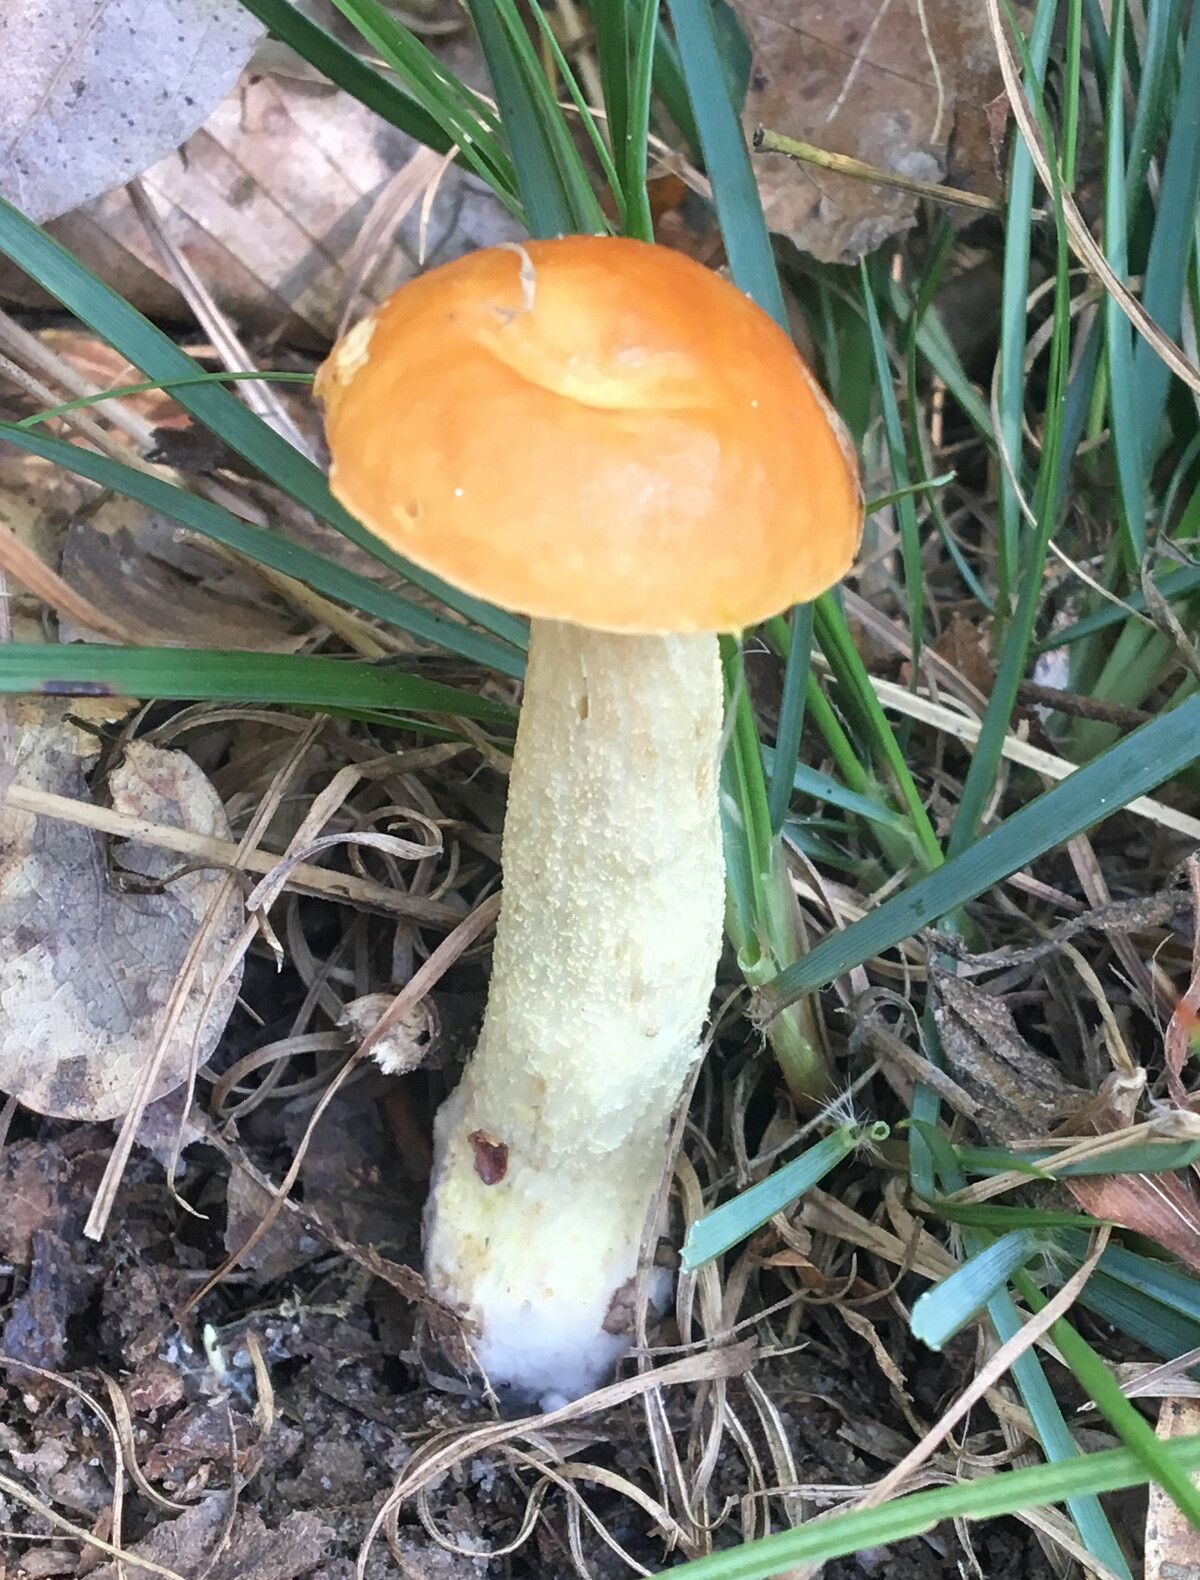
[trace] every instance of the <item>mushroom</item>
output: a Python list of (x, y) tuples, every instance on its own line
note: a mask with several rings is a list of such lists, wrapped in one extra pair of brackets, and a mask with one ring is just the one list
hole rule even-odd
[(663, 1172), (670, 1122), (698, 1056), (722, 941), (724, 874), (717, 802), (724, 701), (717, 639), (829, 588), (851, 564), (863, 519), (856, 464), (841, 426), (786, 334), (733, 286), (680, 253), (624, 238), (575, 236), (474, 252), (410, 282), (345, 336), (320, 371), (336, 497), (394, 549), (468, 592), (532, 617), (528, 667), (502, 838), (503, 894), (486, 1015), (473, 1060), (436, 1118), (434, 1177), (424, 1227), (430, 1289), (462, 1310), (474, 1328), (477, 1359), (492, 1382), (541, 1401), (575, 1397), (595, 1386), (629, 1345), (631, 1297), (649, 1207)]

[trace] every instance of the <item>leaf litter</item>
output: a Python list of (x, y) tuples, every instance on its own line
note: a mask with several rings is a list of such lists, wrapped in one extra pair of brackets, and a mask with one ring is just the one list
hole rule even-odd
[[(424, 1023), (379, 1029), (378, 1014), (493, 891), (503, 756), (485, 735), (430, 749), (415, 735), (391, 761), (373, 727), (332, 720), (305, 727), (268, 710), (199, 707), (138, 723), (152, 751), (187, 749), (240, 833), (259, 820), (263, 845), (208, 835), (205, 858), (268, 873), (290, 846), (289, 886), (267, 883), (257, 933), (246, 934), (243, 1000), (204, 1070), (190, 1113), (179, 1098), (149, 1105), (114, 1166), (111, 1129), (6, 1111), (0, 1251), (5, 1289), (0, 1445), (15, 1474), (0, 1478), (16, 1573), (105, 1573), (165, 1572), (267, 1577), (495, 1573), (490, 1552), (517, 1574), (640, 1573), (868, 1495), (984, 1364), (968, 1332), (935, 1359), (912, 1342), (906, 1312), (919, 1283), (951, 1272), (957, 1261), (902, 1190), (893, 1155), (849, 1164), (833, 1195), (816, 1190), (717, 1267), (680, 1282), (676, 1310), (638, 1375), (557, 1417), (498, 1422), (453, 1365), (468, 1358), (414, 1271), (430, 1112), (474, 1033), (486, 974), (486, 945), (473, 939), (431, 988)], [(1109, 960), (1115, 925), (1097, 927), (1095, 994), (1067, 992), (1060, 969), (1073, 946), (1059, 916), (1092, 921), (1065, 865), (1049, 861), (972, 912), (998, 950), (981, 988), (965, 975), (943, 992), (964, 1025), (961, 1114), (1006, 1113), (1012, 1138), (1043, 1139), (1062, 1107), (1086, 1106), (1126, 1039), (1151, 1066), (1158, 1050)], [(676, 1181), (685, 1218), (768, 1169), (798, 1124), (754, 1035), (723, 1024), (716, 1061), (703, 1075)], [(270, 282), (245, 269), (235, 290), (210, 256), (200, 274), (239, 320), (321, 335), (347, 286), (377, 288), (412, 250), (412, 231), (376, 275), (321, 254), (285, 318)], [(962, 1440), (936, 1450), (918, 1476), (949, 1483), (970, 1466), (1005, 1464), (1029, 1448), (1032, 1426), (1005, 1382), (988, 1374)], [(925, 1069), (907, 1018), (855, 1043), (833, 1010), (834, 1042), (865, 1063), (859, 1100), (882, 1110)], [(957, 1571), (959, 1548), (941, 1534), (828, 1568), (831, 1580), (883, 1573), (916, 1580)], [(1186, 923), (1174, 901), (1130, 915), (1122, 960), (1161, 958), (1164, 978), (1186, 977), (1177, 936)], [(972, 1559), (991, 1580), (1050, 1573), (1043, 1555), (1011, 1526), (974, 1531)], [(796, 889), (816, 927), (865, 909), (870, 886), (808, 879), (797, 866)], [(875, 214), (856, 216), (848, 199), (822, 213), (828, 247), (861, 246), (861, 226), (906, 224), (867, 188)], [(169, 242), (181, 252), (210, 211), (168, 155), (180, 192), (160, 207)], [(407, 818), (440, 834), (404, 855), (382, 841), (352, 850), (340, 836)], [(1096, 854), (1118, 893), (1146, 894), (1147, 873), (1164, 869), (1161, 845), (1131, 871), (1111, 843)], [(830, 125), (876, 67), (867, 48), (859, 70), (835, 65), (818, 106)], [(925, 0), (926, 29), (905, 39), (947, 86), (944, 6)], [(285, 503), (224, 470), (219, 457), (196, 470), (267, 519)], [(911, 990), (927, 976), (916, 944), (860, 972)], [(939, 650), (969, 704), (992, 682), (958, 642)], [(944, 177), (958, 146), (937, 122), (910, 142)], [(1080, 1555), (1067, 1522), (1049, 1510), (1026, 1518), (1058, 1554)], [(217, 170), (237, 143), (230, 97), (217, 149), (197, 150), (196, 171)], [(397, 1077), (354, 1055), (364, 1036), (391, 1037)], [(110, 1230), (97, 1242), (80, 1231), (105, 1177)], [(1037, 927), (1013, 917), (1011, 892), (1038, 900)], [(169, 820), (158, 816), (141, 838), (163, 856)], [(863, 35), (870, 44), (903, 8), (894, 0)], [(939, 739), (929, 758), (951, 773), (955, 748)], [(373, 1525), (383, 1536), (354, 1566), (353, 1552)], [(1020, 1102), (1032, 1073), (1050, 1097)], [(101, 1374), (88, 1403), (73, 1378)], [(960, 84), (954, 115), (979, 108)], [(178, 299), (158, 296), (154, 311), (178, 314)]]

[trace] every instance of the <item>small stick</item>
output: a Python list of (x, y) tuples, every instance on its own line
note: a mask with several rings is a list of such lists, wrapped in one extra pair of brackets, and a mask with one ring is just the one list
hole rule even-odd
[(899, 172), (872, 165), (851, 156), (840, 154), (759, 126), (754, 133), (753, 146), (756, 151), (782, 154), (795, 160), (874, 185), (893, 188), (935, 201), (963, 206), (990, 213), (1001, 213), (1004, 207), (998, 202), (979, 194), (904, 175)]

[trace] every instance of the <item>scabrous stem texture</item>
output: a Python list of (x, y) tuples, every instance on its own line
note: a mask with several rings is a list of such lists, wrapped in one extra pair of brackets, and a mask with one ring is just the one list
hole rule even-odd
[(630, 1342), (631, 1295), (648, 1207), (663, 1171), (669, 1123), (698, 1053), (721, 945), (724, 892), (716, 781), (724, 699), (714, 635), (613, 635), (555, 622), (535, 622), (503, 838), (504, 890), (487, 1012), (473, 1062), (436, 1119), (433, 1189), (426, 1215), (426, 1264), (432, 1291), (465, 1310), (478, 1329), (476, 1352), (490, 1379), (536, 1399), (575, 1397), (597, 1384)]

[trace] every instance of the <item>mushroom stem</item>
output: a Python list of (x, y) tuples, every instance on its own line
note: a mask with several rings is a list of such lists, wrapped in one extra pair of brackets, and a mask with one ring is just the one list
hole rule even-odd
[(721, 945), (724, 895), (717, 780), (723, 701), (717, 641), (713, 634), (623, 635), (535, 620), (503, 840), (504, 890), (487, 1011), (474, 1059), (436, 1121), (434, 1182), (426, 1219), (426, 1269), (433, 1293), (464, 1309), (477, 1329), (476, 1354), (491, 1380), (533, 1397), (574, 1397), (595, 1386), (630, 1342), (631, 1294), (648, 1207), (662, 1173), (669, 1124), (699, 1050)]

